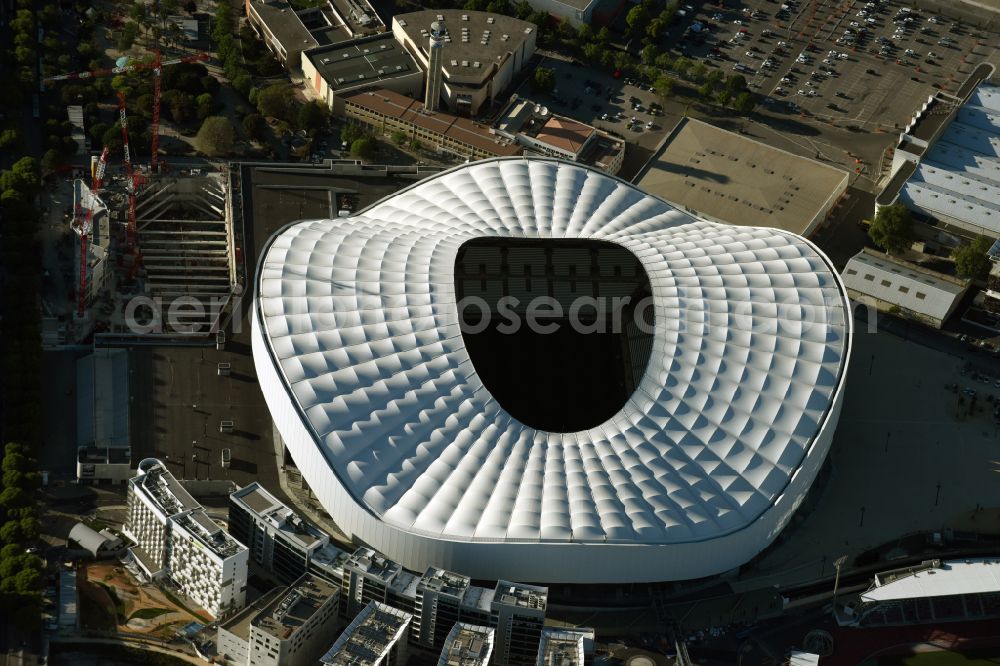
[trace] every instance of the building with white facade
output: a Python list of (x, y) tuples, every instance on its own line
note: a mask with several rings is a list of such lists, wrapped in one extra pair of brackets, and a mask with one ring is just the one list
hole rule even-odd
[(491, 662), (495, 631), (491, 628), (463, 623), (455, 623), (447, 636), (438, 661), (438, 666), (488, 666)]
[(985, 83), (978, 86), (964, 101), (939, 91), (930, 97), (902, 134), (894, 152), (892, 178), (876, 200), (876, 209), (899, 202), (921, 215), (962, 232), (997, 238), (1000, 234), (1000, 87)]
[(440, 29), (441, 95), (449, 110), (464, 116), (477, 116), (483, 106), (501, 97), (517, 73), (525, 67), (534, 53), (538, 29), (534, 24), (504, 15), (478, 11), (441, 9), (394, 15), (392, 23), (392, 32), (398, 42), (411, 53), (426, 73), (430, 70), (430, 34), (432, 23)]
[(880, 310), (896, 312), (940, 329), (957, 307), (969, 288), (969, 281), (940, 273), (890, 255), (865, 248), (849, 260), (842, 275), (843, 281), (852, 299), (875, 307)]
[[(482, 580), (517, 578), (555, 583), (627, 582), (690, 579), (719, 574), (742, 565), (771, 543), (798, 507), (823, 463), (839, 417), (853, 331), (847, 293), (830, 261), (809, 241), (781, 229), (728, 226), (699, 219), (625, 182), (581, 165), (546, 159), (510, 158), (471, 163), (427, 178), (349, 217), (293, 223), (270, 238), (257, 269), (252, 327), (253, 353), (263, 393), (289, 455), (338, 528), (413, 572), (439, 566)], [(630, 311), (629, 324), (644, 328), (645, 345), (629, 346), (623, 333), (593, 339), (564, 325), (553, 338), (524, 327), (507, 341), (492, 327), (481, 337), (461, 329), (476, 312), (459, 310), (458, 289), (476, 287), (492, 317), (504, 295), (554, 293), (560, 305), (603, 285), (614, 293), (629, 288), (643, 308)], [(598, 369), (614, 391), (589, 390)]]
[(245, 603), (247, 580), (248, 550), (216, 524), (174, 477), (162, 462), (154, 459), (145, 459), (139, 463), (136, 476), (129, 480), (127, 496), (127, 510), (123, 533), (136, 543), (129, 551), (141, 574), (150, 579), (168, 577), (190, 598), (215, 617), (224, 617), (242, 608)]
[(412, 618), (411, 614), (375, 601), (368, 603), (321, 659), (323, 665), (332, 666), (405, 666), (407, 659), (407, 636)]

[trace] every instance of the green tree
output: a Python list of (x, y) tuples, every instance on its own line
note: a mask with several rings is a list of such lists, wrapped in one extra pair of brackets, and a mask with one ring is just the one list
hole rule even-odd
[(693, 63), (687, 58), (682, 56), (679, 57), (673, 62), (672, 67), (673, 71), (678, 75), (682, 77), (686, 76)]
[(749, 92), (745, 91), (737, 94), (733, 102), (733, 109), (742, 114), (748, 114), (752, 111), (754, 104), (754, 100), (752, 94)]
[(267, 137), (267, 124), (263, 116), (257, 113), (252, 113), (245, 116), (242, 121), (242, 126), (247, 135), (254, 140), (261, 141)]
[(708, 82), (706, 82), (698, 88), (698, 92), (700, 96), (706, 99), (710, 98), (713, 94), (714, 90), (714, 86)]
[(600, 58), (603, 48), (600, 44), (594, 43), (586, 43), (583, 48), (583, 57), (590, 63), (596, 63), (600, 61)]
[(725, 76), (721, 70), (713, 70), (707, 74), (706, 78), (706, 82), (713, 83), (711, 84), (716, 85), (724, 80)]
[(726, 90), (732, 94), (735, 94), (748, 89), (746, 78), (740, 74), (733, 74), (728, 77), (725, 82)]
[(905, 249), (913, 241), (912, 214), (904, 204), (898, 203), (889, 206), (885, 206), (879, 209), (869, 229), (869, 236), (875, 244), (891, 254)]
[(690, 70), (690, 76), (695, 82), (699, 82), (703, 80), (707, 73), (708, 67), (701, 61), (697, 61)]
[(259, 91), (256, 102), (258, 110), (262, 115), (274, 117), (284, 120), (290, 120), (292, 105), (294, 95), (290, 85), (286, 83), (277, 83)]
[(630, 34), (633, 34), (647, 27), (649, 20), (649, 14), (645, 7), (641, 5), (637, 5), (631, 8), (626, 16), (626, 23)]
[(648, 44), (641, 50), (640, 55), (642, 62), (647, 64), (655, 62), (655, 60), (658, 54), (658, 50), (656, 46), (652, 44)]
[(365, 160), (369, 160), (375, 157), (377, 150), (377, 145), (373, 137), (368, 136), (364, 136), (355, 140), (351, 145), (351, 154)]
[(299, 107), (297, 115), (298, 124), (298, 129), (303, 129), (312, 134), (323, 128), (327, 124), (330, 115), (328, 107), (320, 101), (314, 100)]
[(195, 144), (200, 152), (210, 156), (222, 156), (232, 152), (234, 141), (234, 129), (228, 117), (213, 116), (205, 119), (195, 139)]
[(405, 144), (407, 140), (407, 136), (403, 131), (395, 130), (389, 135), (393, 143), (399, 146), (401, 146)]
[(208, 93), (203, 93), (196, 98), (197, 112), (197, 119), (204, 120), (210, 116), (215, 110), (216, 103), (214, 97)]
[(962, 245), (953, 251), (952, 256), (955, 263), (956, 274), (960, 277), (974, 279), (984, 279), (990, 271), (990, 263), (987, 253), (993, 243), (987, 237), (979, 236), (972, 241)]
[(531, 82), (532, 89), (536, 92), (547, 93), (551, 93), (555, 88), (556, 83), (555, 72), (552, 68), (537, 67), (534, 72)]
[(674, 84), (674, 80), (666, 76), (660, 76), (653, 84), (654, 89), (662, 100), (666, 101), (670, 96), (672, 92)]
[(19, 131), (12, 128), (3, 130), (0, 134), (0, 148), (5, 148), (9, 149), (16, 148), (20, 143), (21, 139)]
[(355, 124), (347, 124), (342, 127), (340, 134), (341, 140), (349, 145), (354, 143), (358, 139), (362, 137), (362, 132)]
[(727, 90), (724, 90), (717, 92), (715, 97), (716, 103), (723, 107), (727, 105), (732, 97), (732, 93)]
[(45, 152), (41, 160), (41, 166), (43, 173), (49, 173), (55, 170), (64, 163), (62, 152), (54, 148), (51, 148)]
[(249, 95), (253, 82), (252, 78), (245, 70), (241, 70), (239, 74), (232, 80), (232, 86), (236, 91), (245, 96)]

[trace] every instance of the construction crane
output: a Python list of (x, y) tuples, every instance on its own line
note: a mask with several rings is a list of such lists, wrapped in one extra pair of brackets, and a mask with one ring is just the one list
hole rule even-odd
[(160, 93), (161, 87), (160, 78), (163, 67), (178, 64), (187, 64), (209, 60), (208, 54), (202, 53), (166, 61), (162, 61), (160, 51), (156, 49), (152, 60), (128, 62), (117, 67), (80, 72), (68, 73), (45, 78), (44, 82), (74, 81), (133, 73), (142, 71), (151, 70), (154, 76), (153, 83), (154, 88), (151, 130), (151, 146), (152, 150), (150, 166), (151, 172), (156, 173), (158, 168), (158, 158), (160, 103)]
[(133, 168), (131, 158), (126, 110), (126, 104), (124, 94), (119, 91), (117, 94), (119, 103), (119, 121), (123, 145), (124, 165), (126, 169), (128, 202), (128, 208), (126, 230), (126, 242), (128, 253), (132, 255), (133, 261), (129, 276), (133, 277), (138, 267), (140, 258), (136, 241), (137, 229), (136, 217), (137, 197), (139, 188), (146, 180), (141, 173)]
[[(109, 153), (109, 147), (105, 145), (100, 156), (94, 174), (90, 191), (91, 195), (90, 205), (85, 216), (78, 220), (77, 226), (80, 237), (80, 253), (77, 312), (79, 317), (83, 317), (86, 311), (87, 293), (87, 277), (89, 237), (91, 233), (94, 211), (98, 194), (102, 187)], [(83, 212), (78, 209), (78, 215)]]

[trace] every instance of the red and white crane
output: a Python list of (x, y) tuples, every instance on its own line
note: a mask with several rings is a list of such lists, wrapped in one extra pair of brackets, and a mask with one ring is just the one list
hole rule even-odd
[(91, 198), (90, 205), (85, 215), (77, 221), (78, 231), (80, 235), (80, 250), (77, 312), (78, 316), (83, 317), (86, 311), (87, 297), (87, 277), (89, 237), (91, 233), (94, 211), (97, 205), (97, 196), (102, 187), (109, 153), (109, 147), (105, 145), (98, 161), (94, 174), (90, 190)]
[(158, 168), (158, 150), (159, 138), (158, 134), (160, 111), (160, 93), (161, 87), (160, 78), (163, 67), (178, 64), (184, 64), (207, 61), (210, 57), (205, 52), (166, 61), (162, 60), (158, 49), (154, 54), (153, 59), (148, 61), (135, 61), (111, 68), (107, 68), (81, 72), (68, 73), (45, 78), (43, 82), (73, 81), (126, 74), (149, 70), (153, 72), (153, 101), (151, 131), (151, 172), (156, 173)]

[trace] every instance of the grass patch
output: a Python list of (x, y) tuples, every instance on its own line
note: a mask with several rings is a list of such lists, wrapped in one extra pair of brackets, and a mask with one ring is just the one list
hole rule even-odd
[(96, 584), (102, 587), (108, 594), (112, 601), (118, 624), (124, 624), (125, 620), (125, 606), (119, 597), (115, 588), (103, 582), (97, 582)]
[(108, 631), (115, 631), (117, 627), (116, 619), (111, 609), (99, 597), (103, 596), (100, 588), (89, 584), (84, 584), (79, 587), (78, 599), (81, 627), (85, 630)]
[(151, 620), (174, 611), (162, 608), (140, 608), (131, 614), (128, 619), (130, 620), (135, 619)]

